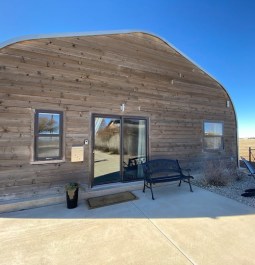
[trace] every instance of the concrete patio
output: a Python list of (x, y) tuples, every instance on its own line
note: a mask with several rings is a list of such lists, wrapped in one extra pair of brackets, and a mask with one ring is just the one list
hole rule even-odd
[(194, 186), (194, 192), (190, 193), (187, 185), (183, 185), (179, 188), (175, 184), (154, 189), (156, 201), (152, 201), (149, 190), (144, 194), (141, 190), (133, 191), (139, 198), (138, 200), (96, 209), (90, 211), (85, 202), (80, 202), (76, 209), (67, 210), (65, 204), (61, 204), (16, 212), (0, 214), (0, 235), (1, 239), (0, 250), (0, 256), (1, 264), (37, 264), (148, 264), (199, 264), (203, 265), (212, 264), (237, 265), (244, 264), (255, 264), (254, 246), (255, 242), (255, 208), (248, 207), (235, 201), (207, 191)]

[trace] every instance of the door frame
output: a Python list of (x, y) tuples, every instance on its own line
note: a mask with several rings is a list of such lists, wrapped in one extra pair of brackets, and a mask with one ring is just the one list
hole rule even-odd
[(145, 136), (146, 142), (146, 156), (148, 159), (150, 154), (149, 145), (149, 131), (150, 133), (149, 127), (150, 123), (148, 122), (150, 121), (149, 117), (145, 116), (128, 115), (108, 114), (96, 113), (92, 113), (91, 116), (91, 146), (90, 159), (91, 163), (90, 168), (91, 175), (90, 182), (91, 182), (89, 186), (94, 187), (93, 183), (94, 179), (94, 164), (95, 166), (94, 157), (95, 137), (95, 118), (100, 117), (105, 118), (110, 117), (108, 118), (113, 118), (120, 119), (120, 166), (120, 173), (121, 181), (115, 183), (124, 183), (123, 180), (123, 171), (124, 173), (123, 166), (123, 155), (124, 157), (123, 150), (123, 121), (125, 118), (146, 120), (146, 138)]

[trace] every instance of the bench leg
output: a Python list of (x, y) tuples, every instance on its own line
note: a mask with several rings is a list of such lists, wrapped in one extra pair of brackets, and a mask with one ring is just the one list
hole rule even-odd
[(148, 183), (146, 184), (144, 179), (144, 183), (143, 192), (145, 192), (145, 187), (149, 188), (151, 191), (153, 201), (154, 199), (154, 195), (152, 189), (152, 184), (151, 182), (149, 186)]
[(190, 191), (193, 192), (190, 181), (190, 179), (188, 179), (188, 182), (190, 187)]
[(150, 188), (152, 196), (152, 200), (156, 200), (154, 198), (154, 195), (152, 189), (152, 183), (150, 183)]
[[(190, 192), (193, 192), (191, 184), (190, 179), (186, 179), (188, 180), (182, 180), (187, 183), (188, 183), (190, 188)], [(181, 179), (179, 185), (180, 187), (181, 184)]]
[(180, 187), (181, 185), (181, 179), (178, 186)]

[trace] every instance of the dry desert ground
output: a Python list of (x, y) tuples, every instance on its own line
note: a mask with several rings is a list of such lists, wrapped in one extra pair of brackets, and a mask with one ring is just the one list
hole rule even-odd
[(242, 156), (248, 160), (249, 160), (249, 148), (250, 146), (253, 150), (254, 149), (252, 152), (252, 161), (254, 161), (255, 159), (255, 142), (255, 138), (239, 138), (239, 156)]

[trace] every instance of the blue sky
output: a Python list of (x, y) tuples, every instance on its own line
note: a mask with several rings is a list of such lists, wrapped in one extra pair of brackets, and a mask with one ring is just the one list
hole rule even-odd
[(0, 30), (0, 43), (10, 39), (32, 34), (43, 34), (124, 30), (138, 30), (150, 32), (166, 40), (173, 45), (218, 80), (228, 91), (234, 103), (238, 118), (239, 130), (239, 137), (248, 137), (255, 136), (255, 113), (253, 109), (255, 94), (255, 1), (251, 0), (167, 0), (159, 0), (155, 1), (149, 0), (75, 0), (46, 0), (42, 1), (30, 0), (0, 0), (0, 15), (1, 19)]

